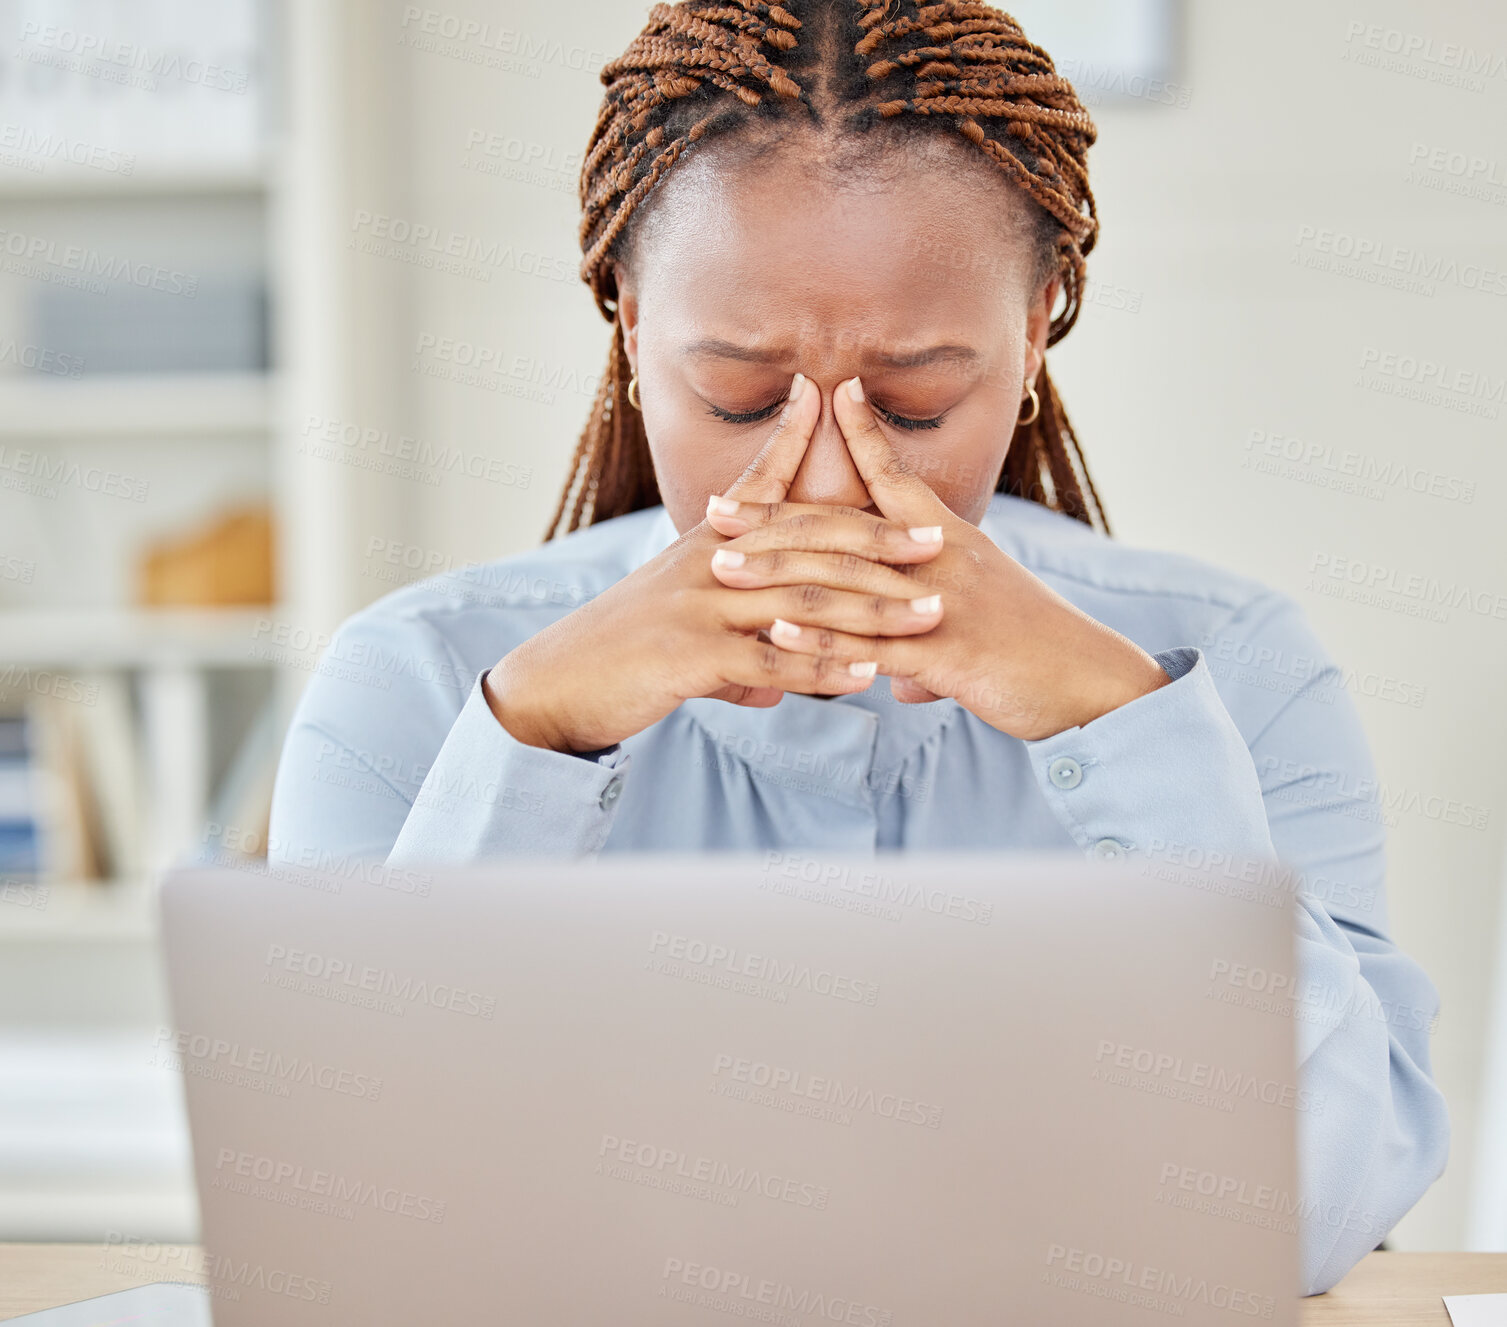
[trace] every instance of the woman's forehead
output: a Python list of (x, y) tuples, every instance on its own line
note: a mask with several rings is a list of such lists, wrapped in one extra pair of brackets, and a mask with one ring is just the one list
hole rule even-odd
[(1026, 294), (1036, 258), (1008, 190), (975, 181), (919, 156), (893, 165), (882, 186), (850, 173), (837, 177), (807, 168), (791, 153), (740, 166), (708, 161), (684, 163), (682, 176), (666, 180), (633, 250), (632, 281), (646, 310), (721, 327), (768, 319), (777, 310), (799, 310), (802, 318), (848, 328), (861, 323), (875, 339), (894, 340), (897, 330), (906, 345), (935, 344), (913, 325), (920, 315), (939, 332), (950, 324), (974, 324)]

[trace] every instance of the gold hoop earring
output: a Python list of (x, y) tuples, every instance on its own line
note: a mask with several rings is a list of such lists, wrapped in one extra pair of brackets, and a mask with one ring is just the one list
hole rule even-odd
[(635, 373), (631, 376), (627, 391), (628, 402), (636, 409), (641, 410), (641, 403), (637, 398), (636, 394), (638, 383), (638, 375)]
[(1026, 417), (1017, 419), (1017, 426), (1025, 426), (1035, 422), (1040, 413), (1040, 401), (1039, 396), (1033, 384), (1027, 384), (1028, 397), (1031, 407), (1031, 413)]

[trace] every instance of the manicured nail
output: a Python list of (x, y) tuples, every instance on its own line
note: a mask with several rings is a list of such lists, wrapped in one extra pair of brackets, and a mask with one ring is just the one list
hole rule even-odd
[(928, 615), (940, 612), (941, 608), (941, 598), (940, 594), (926, 597), (914, 599), (910, 601), (912, 609), (919, 614)]
[(739, 503), (735, 500), (713, 494), (708, 498), (707, 514), (735, 515), (738, 511)]
[(788, 404), (794, 404), (800, 399), (806, 380), (802, 373), (797, 372), (793, 378), (788, 397)]
[(860, 378), (856, 377), (848, 383), (848, 392), (850, 399), (856, 403), (862, 403), (864, 400), (864, 393)]
[(942, 527), (937, 526), (929, 527), (912, 527), (908, 529), (908, 534), (913, 541), (924, 544), (929, 544), (941, 542), (943, 534)]
[(867, 661), (865, 662), (853, 662), (849, 664), (848, 671), (854, 678), (872, 678), (877, 673), (877, 661)]
[(789, 640), (797, 639), (801, 633), (801, 628), (797, 625), (782, 619), (774, 619), (770, 629), (770, 636), (782, 636)]
[(746, 560), (746, 555), (740, 551), (720, 547), (713, 555), (712, 562), (714, 566), (726, 568), (736, 568), (742, 566)]

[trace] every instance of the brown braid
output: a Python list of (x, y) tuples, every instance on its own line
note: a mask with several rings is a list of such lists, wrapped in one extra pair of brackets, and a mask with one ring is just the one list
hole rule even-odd
[[(1078, 319), (1085, 282), (1085, 260), (1097, 240), (1098, 222), (1085, 159), (1097, 133), (1091, 119), (1045, 51), (1030, 42), (1012, 17), (988, 5), (960, 0), (788, 0), (782, 5), (753, 0), (683, 0), (653, 5), (646, 28), (599, 75), (606, 89), (580, 177), (582, 276), (613, 329), (608, 363), (546, 538), (661, 502), (641, 415), (626, 398), (630, 370), (623, 344), (613, 263), (627, 259), (641, 202), (687, 152), (704, 139), (729, 137), (733, 130), (795, 117), (826, 126), (835, 107), (847, 114), (835, 131), (842, 138), (874, 132), (960, 134), (1035, 203), (1039, 283), (1055, 272), (1062, 280), (1064, 303), (1048, 330), (1047, 346), (1062, 340)], [(1035, 382), (1041, 409), (1033, 423), (1016, 427), (995, 489), (1048, 506), (1109, 533), (1108, 523), (1068, 417), (1044, 364)]]

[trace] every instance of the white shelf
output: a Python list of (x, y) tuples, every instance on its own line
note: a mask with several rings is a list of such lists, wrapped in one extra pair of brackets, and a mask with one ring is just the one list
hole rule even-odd
[[(33, 942), (89, 942), (154, 941), (158, 933), (157, 892), (154, 883), (144, 880), (122, 880), (106, 882), (66, 882), (27, 884), (24, 888), (32, 902), (0, 901), (0, 945)], [(13, 895), (22, 887), (11, 885)]]
[(155, 666), (260, 667), (267, 661), (255, 648), (267, 621), (283, 621), (278, 608), (269, 606), (247, 608), (51, 610), (16, 609), (0, 610), (0, 667), (66, 667), (70, 669)]
[(142, 373), (72, 378), (35, 376), (0, 379), (0, 438), (65, 438), (69, 437), (262, 433), (268, 430), (271, 417), (272, 378), (259, 373), (150, 374)]
[(158, 198), (174, 200), (189, 198), (258, 197), (269, 190), (268, 173), (256, 169), (201, 171), (141, 170), (128, 175), (101, 170), (72, 170), (63, 173), (54, 166), (48, 172), (38, 173), (12, 167), (0, 173), (0, 201), (86, 201), (90, 203), (119, 199)]

